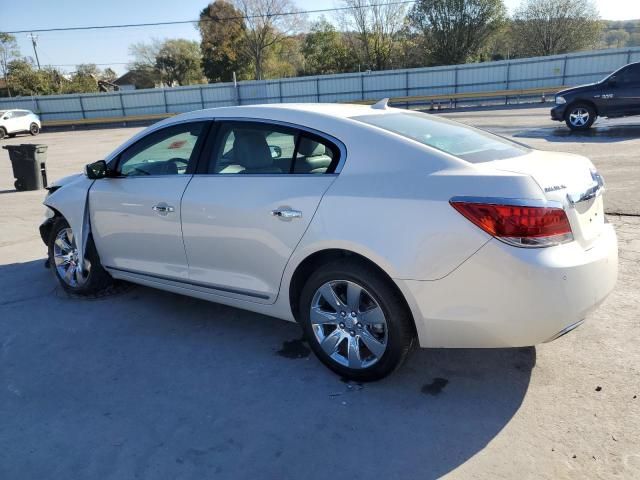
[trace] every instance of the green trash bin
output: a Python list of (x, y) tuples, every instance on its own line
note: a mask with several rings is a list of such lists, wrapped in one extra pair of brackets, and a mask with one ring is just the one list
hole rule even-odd
[(13, 173), (15, 180), (14, 185), (17, 191), (39, 190), (47, 187), (46, 160), (48, 146), (43, 144), (22, 144), (18, 145), (6, 145), (1, 148), (8, 150), (13, 169)]

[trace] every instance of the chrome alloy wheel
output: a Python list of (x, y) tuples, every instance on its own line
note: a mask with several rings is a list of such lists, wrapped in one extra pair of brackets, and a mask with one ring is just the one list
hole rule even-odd
[(381, 307), (369, 292), (363, 287), (351, 281), (339, 280), (326, 283), (316, 290), (311, 303), (310, 312), (310, 322), (317, 341), (326, 354), (333, 360), (342, 365), (354, 369), (363, 369), (371, 366), (380, 360), (387, 348), (388, 334), (387, 322)]
[(77, 287), (82, 285), (86, 282), (89, 272), (91, 266), (88, 260), (84, 260), (84, 269), (79, 266), (79, 255), (72, 230), (71, 228), (64, 228), (59, 231), (54, 242), (53, 248), (53, 252), (55, 267), (60, 278), (68, 285), (72, 287)]
[(569, 116), (569, 120), (572, 125), (578, 127), (584, 126), (589, 120), (590, 115), (587, 109), (582, 107), (578, 107), (570, 112)]

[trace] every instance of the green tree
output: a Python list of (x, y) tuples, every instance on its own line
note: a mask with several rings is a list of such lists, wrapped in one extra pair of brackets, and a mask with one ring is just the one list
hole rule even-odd
[(59, 88), (60, 93), (87, 93), (98, 92), (98, 80), (101, 75), (100, 69), (94, 64), (78, 64), (76, 69), (66, 81), (62, 82)]
[(502, 0), (418, 0), (413, 6), (409, 16), (412, 26), (423, 33), (428, 50), (431, 63), (437, 65), (444, 65), (464, 63), (478, 55), (488, 41), (504, 24), (506, 16), (506, 10)]
[(20, 57), (20, 52), (15, 37), (9, 34), (0, 32), (0, 73), (5, 82), (7, 90), (7, 95), (11, 97), (11, 92), (8, 75), (9, 71), (9, 64)]
[(304, 59), (304, 73), (314, 75), (342, 73), (350, 70), (353, 66), (353, 62), (341, 33), (337, 31), (333, 25), (323, 18), (312, 25), (310, 32), (305, 36), (301, 49)]
[(628, 42), (628, 46), (640, 46), (640, 32), (636, 33), (632, 33)]
[(59, 93), (62, 85), (66, 81), (62, 75), (55, 69), (48, 67), (40, 69), (36, 69), (30, 61), (24, 59), (20, 59), (9, 62), (8, 69), (8, 74), (13, 92), (16, 96), (28, 95), (46, 95)]
[(602, 27), (597, 9), (592, 0), (524, 0), (515, 13), (512, 29), (516, 51), (519, 56), (544, 56), (564, 53), (594, 47), (600, 40)]
[(171, 39), (164, 42), (156, 57), (156, 68), (161, 72), (161, 76), (164, 82), (168, 87), (177, 84), (181, 86), (197, 83), (202, 83), (204, 75), (202, 71), (201, 63), (202, 59), (199, 44), (195, 41), (191, 41), (183, 39)]
[(627, 31), (623, 29), (615, 29), (613, 30), (608, 30), (604, 35), (604, 41), (605, 47), (610, 48), (620, 48), (625, 46), (631, 37)]
[(244, 77), (250, 68), (248, 60), (239, 46), (245, 41), (246, 29), (241, 12), (225, 0), (216, 0), (201, 11), (198, 26), (201, 36), (202, 65), (205, 75), (210, 82), (232, 81), (234, 71), (238, 78)]
[(268, 50), (264, 61), (263, 70), (263, 78), (278, 78), (295, 77), (304, 73), (304, 58), (301, 50), (304, 36), (302, 34), (289, 36)]

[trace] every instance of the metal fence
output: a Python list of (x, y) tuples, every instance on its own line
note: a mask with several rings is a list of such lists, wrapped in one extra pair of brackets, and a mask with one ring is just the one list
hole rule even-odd
[(421, 96), (522, 89), (574, 85), (596, 81), (625, 64), (640, 60), (640, 47), (604, 50), (552, 56), (450, 66), (290, 78), (260, 81), (246, 81), (181, 87), (135, 90), (109, 93), (22, 97), (0, 99), (0, 109), (13, 108), (31, 109), (39, 114), (43, 120), (72, 120), (174, 113), (221, 106), (291, 102), (341, 102), (376, 99), (387, 97)]

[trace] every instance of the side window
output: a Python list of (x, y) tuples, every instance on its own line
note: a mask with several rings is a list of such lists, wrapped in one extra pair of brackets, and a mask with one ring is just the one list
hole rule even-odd
[(186, 173), (189, 163), (196, 160), (194, 158), (206, 130), (207, 122), (197, 122), (176, 125), (165, 128), (148, 135), (130, 147), (121, 154), (118, 163), (118, 171), (121, 176), (175, 175)]
[(640, 64), (636, 64), (628, 67), (623, 70), (620, 74), (616, 76), (618, 83), (623, 84), (640, 84)]
[(333, 173), (339, 160), (339, 149), (326, 140), (313, 134), (282, 126), (247, 122), (230, 122), (222, 124), (218, 131), (216, 144), (207, 173), (218, 174), (315, 174)]
[(222, 124), (218, 132), (216, 145), (209, 166), (208, 173), (223, 174), (286, 174), (291, 172), (294, 155), (297, 131), (280, 126), (258, 123), (230, 122)]
[(332, 173), (335, 169), (339, 158), (339, 152), (337, 148), (324, 139), (302, 132), (299, 138), (296, 153), (296, 158), (294, 166), (294, 173), (311, 174), (317, 174)]

